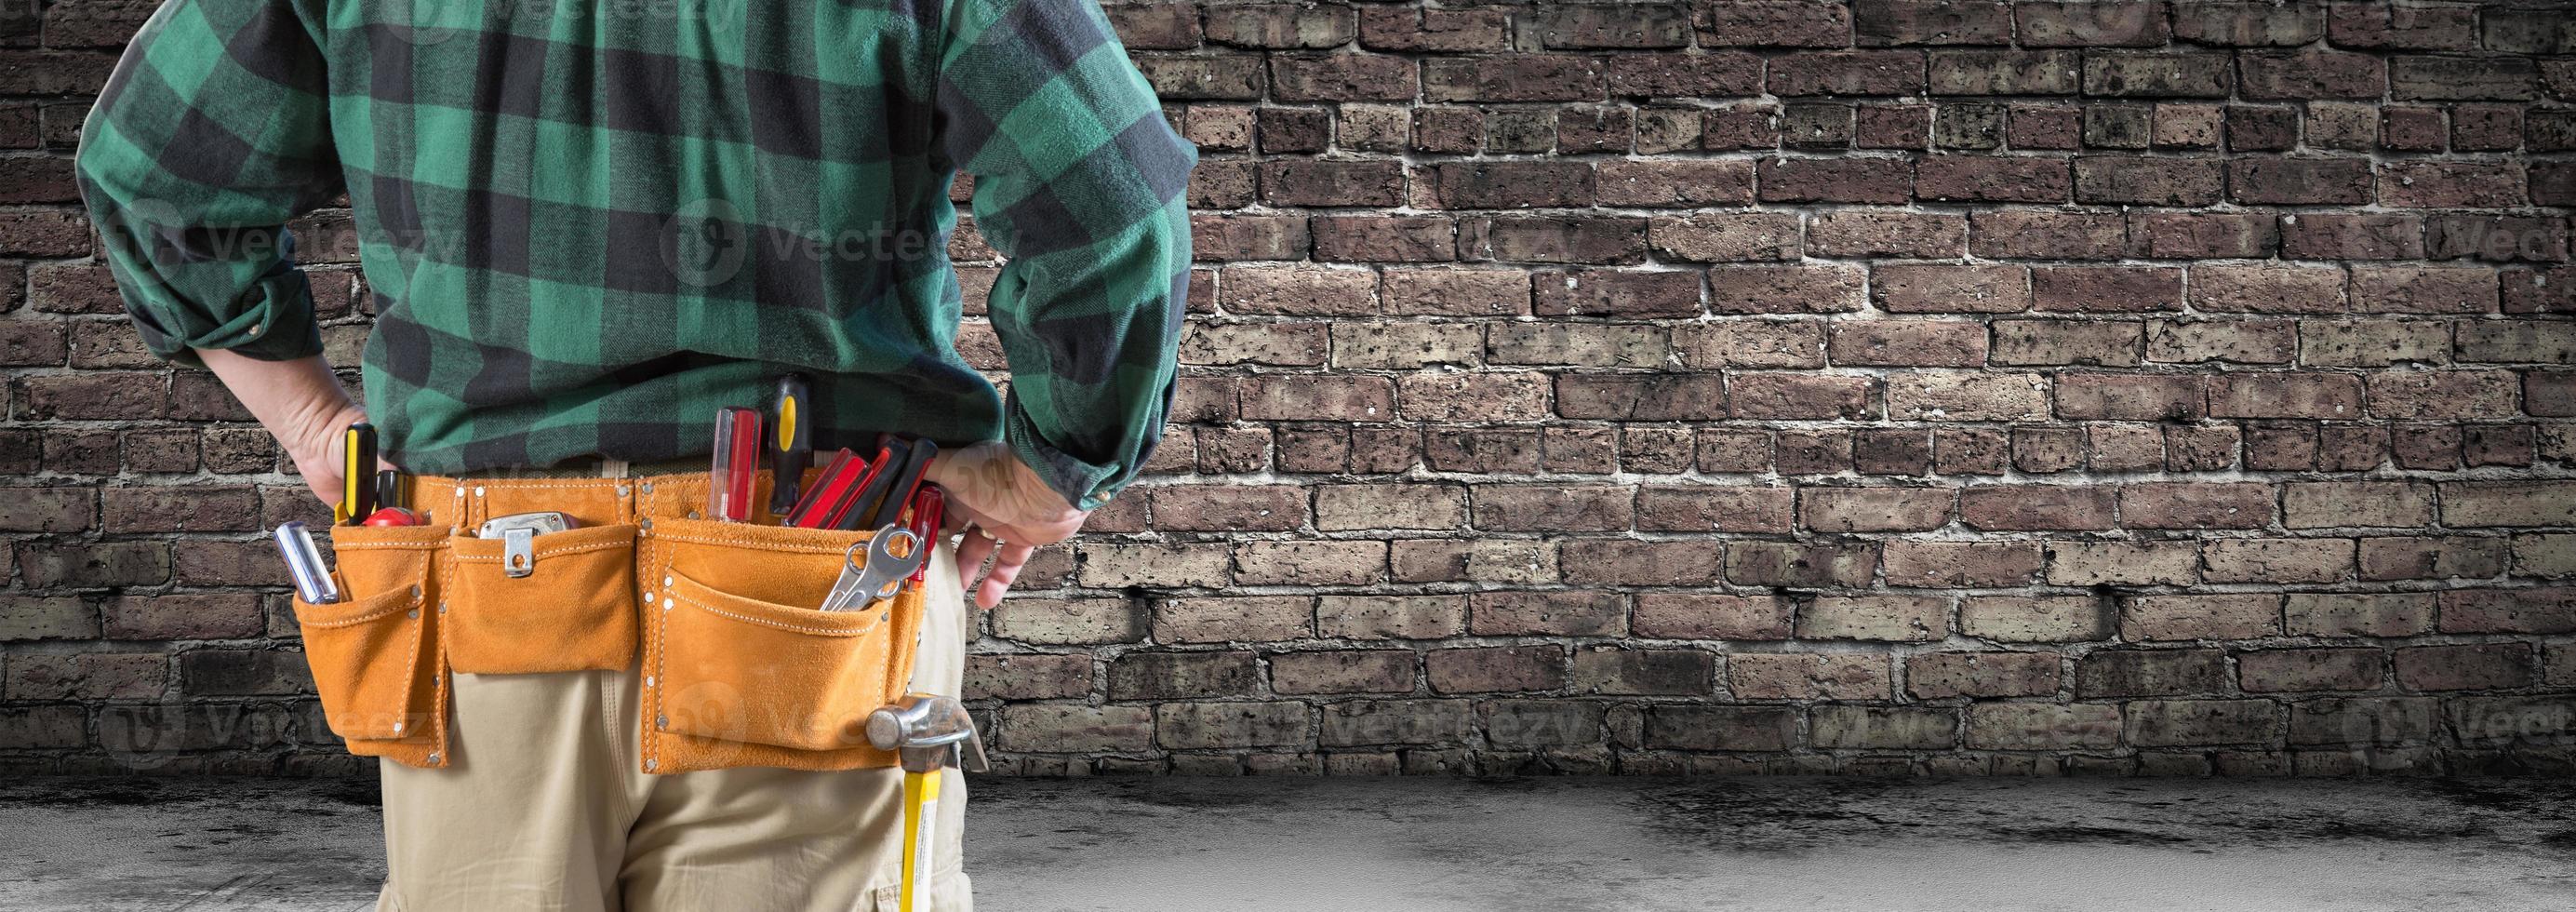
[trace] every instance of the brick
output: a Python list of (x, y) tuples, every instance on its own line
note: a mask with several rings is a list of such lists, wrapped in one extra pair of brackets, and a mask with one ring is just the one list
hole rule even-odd
[(2284, 608), (2287, 632), (2292, 635), (2340, 637), (2405, 637), (2429, 631), (2435, 609), (2433, 593), (2289, 593)]
[(2052, 584), (2083, 586), (2106, 585), (2187, 585), (2197, 581), (2197, 550), (2192, 542), (2140, 542), (2105, 541), (2099, 542), (2052, 542), (2045, 546), (2047, 559), (2046, 580)]
[(2357, 377), (2341, 374), (2279, 372), (2207, 377), (2209, 415), (2228, 418), (2269, 418), (2350, 419), (2360, 416), (2362, 391)]
[(1879, 553), (1873, 546), (1859, 543), (1806, 544), (1793, 542), (1741, 541), (1732, 544), (1726, 551), (1726, 572), (1728, 581), (1739, 585), (1805, 587), (1834, 586), (1852, 587), (1866, 584), (1874, 573)]
[(1812, 530), (1826, 532), (1884, 531), (1927, 531), (1948, 524), (1955, 494), (1947, 488), (1817, 488), (1807, 488), (1801, 493), (1801, 523)]
[(1956, 710), (1918, 707), (1879, 707), (1842, 704), (1828, 704), (1816, 707), (1811, 718), (1811, 733), (1816, 747), (1915, 750), (1952, 748), (1958, 741), (1959, 716)]
[(1407, 693), (1414, 689), (1417, 654), (1411, 650), (1337, 650), (1325, 651), (1273, 653), (1268, 658), (1273, 691), (1283, 694)]
[(2440, 719), (2437, 700), (2409, 697), (2385, 698), (2344, 698), (2305, 699), (2292, 703), (2289, 737), (2292, 744), (2345, 744), (2396, 743), (2428, 740), (2434, 733)]
[(2226, 54), (2178, 53), (2156, 54), (2143, 53), (2123, 54), (2087, 54), (2084, 61), (2083, 89), (2086, 94), (2133, 97), (2224, 97), (2230, 93), (2232, 68)]
[(1929, 641), (1941, 639), (1949, 632), (1949, 599), (1919, 596), (1872, 595), (1868, 596), (1822, 596), (1801, 609), (1797, 622), (1797, 636), (1806, 639), (1843, 639), (1883, 641)]
[(1918, 420), (1986, 421), (2023, 421), (2039, 419), (2048, 413), (2049, 392), (2047, 378), (2034, 374), (1947, 372), (1925, 372), (1891, 376), (1887, 390), (1889, 415)]
[(2119, 214), (2111, 212), (2004, 209), (1976, 211), (1971, 217), (1970, 251), (1978, 256), (1995, 257), (2061, 259), (2114, 259), (2128, 255), (2130, 246), (2124, 220)]
[(2036, 530), (2095, 531), (2113, 528), (2113, 491), (2102, 487), (2011, 485), (1965, 487), (1960, 493), (1960, 519), (1969, 526), (1984, 530), (2030, 531)]
[(2317, 214), (2301, 215), (2284, 221), (2281, 251), (2286, 258), (2309, 260), (2361, 259), (2419, 259), (2424, 253), (2424, 225), (2420, 216), (2396, 214)]
[(1184, 544), (1172, 545), (1131, 545), (1085, 542), (1075, 547), (1076, 560), (1081, 566), (1080, 575), (1085, 585), (1104, 588), (1121, 588), (1129, 586), (1221, 586), (1227, 582), (1230, 554), (1223, 545)]
[(1991, 324), (1994, 340), (1989, 362), (1999, 366), (2042, 366), (2087, 365), (2123, 367), (2139, 365), (2143, 324), (2125, 321), (2078, 321), (2059, 319), (2037, 320), (1998, 320)]
[(2482, 482), (2445, 482), (2440, 487), (2442, 522), (2453, 527), (2495, 526), (2562, 526), (2576, 524), (2576, 483), (2551, 481), (2510, 481)]
[(1727, 663), (1728, 694), (1739, 700), (1888, 700), (1895, 694), (1890, 659), (1881, 654), (1803, 653), (1731, 653)]
[(98, 636), (99, 622), (91, 607), (78, 598), (11, 594), (0, 597), (0, 606), (9, 609), (0, 613), (0, 641), (52, 639), (89, 639)]
[(1154, 707), (1155, 742), (1166, 748), (1183, 749), (1308, 745), (1313, 739), (1308, 704), (1293, 702), (1211, 702), (1203, 703), (1168, 703)]
[(1858, 266), (1838, 265), (1761, 266), (1721, 266), (1708, 269), (1710, 311), (1720, 314), (1780, 314), (1853, 312), (1863, 308), (1864, 271)]
[(2090, 652), (2076, 662), (2076, 694), (2082, 698), (2155, 696), (2205, 693), (2220, 690), (2227, 680), (2224, 653), (2213, 649), (2121, 649)]
[(1485, 591), (1471, 594), (1469, 605), (1469, 633), (1479, 635), (1616, 636), (1625, 628), (1625, 603), (1617, 593), (1595, 590), (1557, 590), (1553, 591)]
[(1839, 96), (1905, 95), (1919, 93), (1925, 85), (1925, 54), (1916, 50), (1858, 50), (1854, 51), (1795, 51), (1770, 59), (1766, 85), (1771, 94), (1781, 96)]
[(2066, 704), (2011, 702), (1974, 704), (1967, 708), (1965, 724), (1965, 745), (1978, 750), (2037, 750), (2106, 749), (2118, 746), (2122, 733), (2122, 718), (2119, 706), (2099, 704)]
[(1150, 747), (1154, 739), (1154, 709), (1142, 706), (1092, 706), (1069, 704), (1037, 703), (1004, 705), (1000, 710), (1000, 724), (996, 733), (997, 747), (1018, 751), (1134, 751)]
[(2038, 546), (2028, 543), (1909, 540), (1888, 542), (1882, 557), (1884, 572), (1890, 584), (1931, 587), (1989, 587), (2026, 585), (2036, 578), (2042, 566)]
[(1049, 645), (1137, 642), (1143, 639), (1147, 621), (1140, 606), (1123, 599), (1034, 599), (1014, 601), (993, 610), (994, 635), (1012, 640)]
[(1754, 169), (1751, 162), (1742, 160), (1613, 160), (1598, 163), (1594, 177), (1599, 203), (1612, 206), (1666, 207), (1694, 207), (1733, 204), (1748, 204), (1753, 201)]
[(1302, 638), (1313, 634), (1313, 599), (1299, 595), (1222, 598), (1186, 598), (1157, 600), (1153, 606), (1151, 629), (1154, 640), (1167, 643), (1270, 641)]
[(1258, 686), (1259, 673), (1254, 654), (1247, 651), (1216, 652), (1130, 652), (1110, 662), (1108, 673), (1108, 695), (1113, 699), (1152, 699), (1251, 695)]
[(2335, 45), (2352, 48), (2394, 50), (2467, 50), (2474, 44), (2475, 9), (2467, 7), (2425, 7), (2362, 2), (2334, 2), (2329, 9), (2328, 36)]
[(2420, 208), (2497, 208), (2522, 206), (2529, 200), (2523, 168), (2516, 163), (2464, 163), (2418, 160), (2388, 162), (2378, 170), (2377, 195), (2381, 205)]
[(1756, 164), (1757, 198), (1765, 202), (1904, 204), (1912, 198), (1914, 174), (1910, 162), (1901, 157), (1775, 157), (1759, 159)]
[(2203, 548), (2203, 580), (2213, 583), (2328, 583), (2346, 580), (2355, 572), (2354, 545), (2345, 539), (2266, 539), (2230, 538), (2210, 540)]
[(1632, 629), (1637, 636), (1662, 639), (1787, 640), (1791, 631), (1791, 602), (1778, 596), (1745, 596), (1704, 593), (1642, 592), (1637, 595)]
[(2029, 310), (2032, 300), (2026, 268), (2015, 265), (1884, 264), (1873, 268), (1872, 301), (1885, 310), (1902, 313), (1938, 312), (2011, 313)]
[(1488, 743), (1503, 747), (1528, 747), (1596, 744), (1602, 740), (1601, 707), (1597, 703), (1573, 700), (1522, 700), (1487, 701), (1479, 706)]
[(2074, 642), (2107, 639), (2113, 630), (2110, 609), (2105, 601), (2083, 596), (1972, 595), (1963, 602), (1960, 613), (1960, 630), (1965, 635), (2002, 642)]
[(1966, 220), (1957, 215), (1866, 210), (1838, 210), (1811, 215), (1806, 222), (1806, 244), (1813, 253), (1824, 256), (1845, 257), (1945, 258), (1961, 256), (1965, 250)]
[(2152, 529), (2261, 528), (2270, 524), (2274, 515), (2274, 492), (2270, 485), (2255, 483), (2156, 483), (2122, 484), (2118, 495), (2122, 526)]
[(1690, 54), (1619, 54), (1607, 58), (1606, 90), (1612, 96), (1717, 98), (1762, 95), (1762, 59), (1750, 54), (1729, 50)]
[(1422, 655), (1427, 680), (1434, 691), (1446, 694), (1547, 691), (1564, 687), (1569, 682), (1565, 650), (1554, 645), (1531, 645), (1437, 649)]
[(2216, 594), (2212, 595), (2152, 595), (2131, 597), (2123, 602), (2121, 624), (2123, 638), (2134, 641), (2248, 639), (2280, 634), (2282, 597), (2272, 594)]
[(2240, 653), (2237, 659), (2241, 686), (2250, 693), (2377, 690), (2380, 685), (2386, 658), (2380, 650), (2360, 648), (2318, 648), (2314, 649), (2277, 649)]
[(2361, 539), (2358, 560), (2360, 578), (2367, 580), (2481, 578), (2501, 574), (2505, 563), (2505, 550), (2502, 539), (2458, 537), (2375, 537)]
[(1793, 708), (1748, 706), (1701, 706), (1681, 704), (1660, 704), (1649, 708), (1644, 725), (1644, 740), (1648, 747), (1690, 750), (1785, 751), (1796, 741), (1800, 715)]
[(2028, 157), (1939, 156), (1924, 159), (1916, 167), (1914, 194), (1923, 200), (1969, 202), (2063, 202), (2068, 198), (2069, 168), (2065, 160)]
[(2396, 680), (2403, 687), (2418, 692), (2508, 689), (2529, 686), (2534, 683), (2535, 654), (2530, 643), (2510, 642), (2409, 647), (2396, 650), (2393, 657)]
[(1957, 697), (1991, 697), (2046, 696), (2056, 694), (2060, 685), (2060, 656), (2053, 652), (1936, 652), (1916, 654), (1906, 659), (1905, 668), (1907, 692), (1918, 699), (1943, 699)]
[(1595, 645), (1574, 652), (1571, 684), (1574, 692), (1586, 694), (1676, 696), (1704, 695), (1712, 692), (1716, 662), (1715, 654), (1695, 649), (1634, 649)]
[(2439, 631), (2446, 633), (2496, 633), (2551, 634), (2576, 632), (2576, 589), (2560, 587), (2531, 587), (2511, 589), (2453, 589), (2439, 593)]
[[(1423, 98), (1437, 102), (1516, 102), (1594, 100), (1604, 98), (1603, 77), (1597, 58), (1576, 55), (1522, 54), (1455, 59), (1436, 59), (1426, 62), (1421, 73)], [(1384, 97), (1399, 100), (1408, 96), (1391, 94)], [(1410, 64), (1405, 59), (1391, 57), (1387, 60)]]
[(1705, 213), (1682, 218), (1657, 218), (1648, 225), (1648, 244), (1661, 256), (1672, 260), (1696, 262), (1731, 262), (1796, 260), (1800, 252), (1798, 217), (1791, 213)]
[(1457, 259), (1457, 226), (1451, 218), (1432, 216), (1349, 216), (1316, 216), (1308, 221), (1308, 231), (1295, 231), (1274, 242), (1265, 236), (1251, 246), (1249, 259), (1291, 259), (1300, 254), (1298, 247), (1310, 230), (1315, 260), (1345, 262), (1436, 262)]
[(2212, 204), (2219, 200), (2224, 180), (2221, 165), (2216, 160), (2125, 156), (2085, 156), (2074, 159), (2073, 167), (2075, 200), (2084, 203), (2196, 206)]
[(1719, 581), (1722, 545), (1715, 540), (1685, 540), (1651, 541), (1589, 538), (1564, 540), (1559, 546), (1560, 575), (1569, 583), (1618, 585), (1704, 585)]
[(2130, 744), (2143, 747), (2220, 745), (2225, 744), (2269, 745), (2278, 743), (2285, 716), (2279, 704), (2268, 701), (2252, 700), (2149, 700), (2133, 702), (2128, 707), (2126, 738)]
[(1962, 51), (1944, 50), (1930, 53), (1927, 78), (1929, 92), (1936, 95), (2072, 95), (2078, 90), (2081, 76), (2080, 55), (2072, 51)]
[(1430, 745), (1463, 743), (1476, 729), (1472, 704), (1462, 700), (1356, 700), (1327, 704), (1321, 708), (1322, 723), (1317, 742), (1328, 747), (1388, 744), (1413, 744)]
[(968, 699), (993, 698), (1019, 700), (1084, 697), (1091, 693), (1092, 658), (1087, 654), (1012, 653), (968, 655), (964, 671), (963, 695)]
[(2409, 100), (2527, 100), (2535, 97), (2539, 73), (2533, 60), (2509, 57), (2397, 56), (2389, 60), (2390, 97)]

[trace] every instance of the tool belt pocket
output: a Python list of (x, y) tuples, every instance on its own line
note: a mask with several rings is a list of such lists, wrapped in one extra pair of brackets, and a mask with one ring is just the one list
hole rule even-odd
[(633, 658), (636, 644), (634, 553), (637, 524), (620, 524), (570, 529), (513, 542), (467, 536), (453, 537), (453, 585), (445, 603), (448, 658), (454, 671), (483, 674), (515, 674), (626, 669)]
[(330, 531), (339, 568), (334, 575), (344, 600), (319, 606), (296, 597), (293, 604), (305, 651), (329, 728), (346, 740), (399, 741), (430, 738), (440, 673), (437, 617), (426, 608), (437, 554), (445, 545), (446, 529), (422, 527), (336, 527)]
[[(906, 692), (925, 603), (920, 585), (908, 585), (895, 597), (848, 611), (818, 610), (842, 569), (845, 549), (868, 540), (870, 533), (672, 519), (655, 521), (653, 533), (670, 555), (649, 614), (657, 615), (658, 707), (653, 723), (660, 732), (722, 742), (766, 745), (798, 751), (841, 751), (866, 747), (865, 716)], [(841, 767), (856, 761), (817, 765)]]

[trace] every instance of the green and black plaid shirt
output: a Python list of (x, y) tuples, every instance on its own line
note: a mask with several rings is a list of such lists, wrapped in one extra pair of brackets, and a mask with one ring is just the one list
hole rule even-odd
[[(131, 313), (154, 352), (184, 360), (193, 347), (280, 361), (319, 353), (310, 295), (283, 224), (347, 193), (379, 317), (363, 361), (367, 405), (391, 458), (415, 473), (546, 465), (588, 455), (652, 462), (708, 452), (718, 407), (763, 404), (777, 374), (800, 369), (815, 378), (818, 446), (863, 445), (875, 431), (913, 432), (952, 446), (999, 437), (1078, 505), (1095, 506), (1126, 484), (1159, 438), (1169, 402), (1190, 257), (1183, 187), (1197, 151), (1175, 133), (1092, 0), (447, 0), (169, 0), (135, 38), (87, 122), (77, 164), (82, 187)], [(957, 216), (947, 194), (957, 169), (974, 175), (973, 213), (980, 236), (1009, 257), (988, 301), (1013, 371), (1008, 403), (954, 351), (962, 297), (945, 249)]]

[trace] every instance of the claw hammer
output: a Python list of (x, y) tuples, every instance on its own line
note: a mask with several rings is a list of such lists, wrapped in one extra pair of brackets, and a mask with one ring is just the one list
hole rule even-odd
[(989, 766), (971, 717), (955, 697), (914, 692), (869, 714), (864, 728), (872, 746), (896, 752), (903, 771), (904, 813), (899, 912), (914, 912), (917, 874), (931, 862), (942, 770), (952, 764), (971, 772), (984, 772)]

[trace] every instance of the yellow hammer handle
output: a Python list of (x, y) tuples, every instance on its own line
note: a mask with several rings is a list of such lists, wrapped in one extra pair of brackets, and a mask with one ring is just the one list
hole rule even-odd
[(904, 778), (904, 831), (900, 875), (899, 912), (914, 912), (918, 873), (929, 860), (936, 829), (935, 822), (941, 779), (940, 772), (920, 773), (906, 771)]

